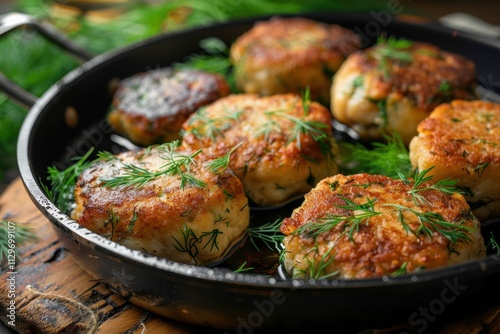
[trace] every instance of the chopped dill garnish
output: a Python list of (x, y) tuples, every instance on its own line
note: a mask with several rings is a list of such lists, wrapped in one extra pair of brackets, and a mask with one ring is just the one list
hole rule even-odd
[(499, 256), (500, 256), (500, 248), (498, 243), (496, 240), (494, 235), (492, 231), (490, 231), (490, 239), (488, 245), (487, 243), (487, 248), (490, 247), (495, 251), (496, 249), (496, 255)]
[(175, 150), (180, 146), (179, 141), (174, 141), (154, 147), (162, 153), (160, 157), (166, 161), (157, 171), (151, 171), (145, 168), (132, 164), (123, 164), (125, 170), (124, 174), (115, 177), (111, 179), (100, 179), (104, 186), (109, 187), (115, 187), (122, 186), (124, 187), (133, 186), (137, 188), (143, 187), (147, 183), (163, 175), (175, 176), (179, 176), (181, 180), (180, 188), (184, 189), (187, 184), (194, 186), (198, 188), (203, 188), (206, 184), (189, 173), (191, 164), (194, 164), (194, 157), (201, 152), (201, 149), (191, 154), (187, 155)]
[(215, 37), (211, 37), (201, 40), (199, 44), (203, 51), (203, 53), (199, 53), (193, 54), (183, 61), (178, 63), (174, 63), (174, 68), (182, 69), (189, 68), (222, 75), (226, 80), (230, 87), (232, 92), (239, 92), (236, 83), (232, 64), (229, 57), (229, 47), (221, 40)]
[(394, 276), (398, 276), (405, 275), (407, 272), (407, 262), (404, 262), (399, 269), (398, 269), (391, 274), (391, 276), (396, 277)]
[[(458, 223), (455, 224), (447, 221), (438, 213), (432, 212), (419, 212), (408, 207), (396, 204), (383, 204), (386, 206), (394, 207), (398, 214), (398, 219), (403, 226), (406, 232), (414, 234), (418, 239), (420, 235), (425, 235), (431, 239), (434, 231), (442, 235), (446, 238), (453, 244), (454, 244), (460, 241), (465, 242), (470, 242), (471, 238), (466, 232), (475, 228), (462, 225)], [(419, 225), (416, 229), (412, 229), (406, 222), (403, 214), (404, 210), (413, 214), (419, 219)]]
[(242, 110), (225, 110), (224, 114), (218, 117), (211, 117), (206, 113), (206, 108), (202, 107), (193, 114), (188, 121), (188, 125), (195, 125), (185, 132), (191, 133), (198, 138), (209, 138), (214, 141), (215, 141), (218, 136), (224, 137), (223, 132), (235, 123), (239, 118), (243, 112)]
[(234, 146), (228, 153), (223, 156), (213, 160), (205, 164), (205, 165), (211, 173), (215, 174), (219, 174), (223, 172), (228, 166), (230, 161), (230, 157), (233, 152), (241, 145), (244, 143), (240, 141), (240, 143)]
[(409, 157), (409, 153), (407, 148), (403, 142), (400, 136), (396, 134), (392, 136), (386, 136), (386, 143), (378, 142), (372, 143), (372, 147), (368, 147), (359, 143), (354, 143), (338, 141), (340, 152), (340, 168), (342, 172), (347, 175), (359, 173), (364, 173), (384, 175), (389, 177), (396, 178), (401, 174), (409, 176), (413, 169)]
[[(264, 135), (266, 142), (268, 139), (271, 132), (283, 133), (282, 132), (278, 118), (289, 120), (294, 124), (289, 137), (288, 144), (295, 142), (296, 145), (299, 150), (302, 148), (302, 144), (301, 135), (309, 135), (318, 145), (324, 157), (331, 158), (332, 156), (332, 146), (334, 145), (333, 140), (329, 134), (325, 131), (329, 128), (329, 125), (318, 121), (305, 120), (308, 115), (311, 102), (309, 88), (306, 89), (301, 98), (303, 113), (301, 117), (297, 117), (288, 113), (288, 110), (273, 110), (265, 111), (264, 114), (267, 118), (267, 121), (262, 125), (261, 130), (257, 131), (255, 135), (257, 136)], [(291, 106), (292, 110), (295, 105)]]
[(276, 251), (280, 254), (283, 250), (282, 243), (284, 238), (284, 234), (279, 230), (283, 219), (278, 219), (273, 222), (267, 223), (257, 226), (250, 226), (247, 230), (251, 244), (255, 247), (256, 250), (260, 251), (257, 242), (259, 240), (272, 251)]
[(378, 69), (382, 71), (385, 78), (389, 78), (391, 73), (391, 66), (390, 62), (397, 62), (403, 64), (408, 64), (412, 62), (413, 58), (412, 54), (407, 50), (412, 46), (413, 42), (409, 40), (402, 38), (388, 37), (382, 36), (378, 38), (377, 43), (371, 50), (370, 54), (374, 59), (378, 61)]
[[(218, 241), (218, 236), (223, 233), (218, 229), (214, 229), (211, 231), (203, 232), (198, 236), (191, 228), (186, 225), (184, 225), (181, 231), (182, 238), (179, 241), (175, 236), (170, 236), (174, 239), (175, 243), (173, 246), (176, 250), (183, 253), (187, 253), (195, 262), (197, 262), (196, 257), (198, 255), (201, 245), (203, 250), (209, 246), (210, 252), (211, 252), (215, 249), (219, 250)], [(207, 241), (203, 240), (208, 237)]]
[(242, 263), (238, 268), (234, 270), (234, 272), (239, 273), (246, 272), (254, 270), (254, 268), (252, 267), (246, 267), (247, 263), (246, 261)]
[[(304, 257), (308, 264), (307, 268), (305, 269), (294, 268), (293, 273), (293, 278), (308, 278), (318, 280), (330, 278), (336, 276), (339, 272), (338, 270), (330, 273), (326, 272), (327, 267), (334, 261), (335, 257), (334, 255), (330, 255), (333, 250), (332, 246), (326, 253), (322, 254), (320, 259), (316, 262), (313, 257), (312, 261), (309, 257)], [(315, 255), (319, 254), (317, 247), (313, 253)]]
[(425, 187), (422, 186), (423, 184), (432, 180), (433, 176), (426, 176), (428, 172), (434, 168), (434, 166), (420, 172), (417, 169), (414, 174), (413, 181), (402, 174), (399, 174), (399, 176), (404, 183), (409, 185), (412, 184), (412, 189), (407, 192), (412, 196), (414, 203), (420, 205), (425, 203), (428, 201), (419, 192), (430, 190), (436, 190), (441, 192), (445, 194), (451, 195), (454, 193), (464, 193), (461, 189), (456, 186), (459, 180), (455, 180), (448, 178), (442, 179), (435, 183)]
[[(94, 162), (88, 160), (94, 149), (92, 147), (84, 156), (72, 158), (77, 161), (62, 171), (53, 166), (49, 166), (47, 169), (48, 174), (47, 179), (50, 183), (49, 187), (42, 183), (42, 187), (48, 197), (59, 209), (65, 213), (69, 213), (71, 204), (74, 200), (74, 196), (73, 192), (79, 175)], [(106, 156), (103, 152), (103, 156)]]
[(372, 52), (372, 56), (380, 61), (384, 66), (387, 59), (395, 60), (403, 62), (410, 62), (414, 59), (411, 54), (407, 49), (413, 45), (413, 42), (407, 39), (401, 38), (389, 37), (387, 38), (382, 36), (378, 38), (376, 46)]
[[(474, 173), (472, 174), (477, 174), (479, 178), (482, 177), (483, 174), (486, 168), (489, 166), (490, 162), (484, 162), (486, 163), (481, 163), (474, 167), (472, 171)], [(468, 169), (466, 169), (467, 173), (470, 173)]]
[(343, 229), (342, 235), (347, 234), (349, 240), (354, 241), (353, 234), (359, 231), (359, 225), (362, 223), (367, 223), (371, 217), (382, 213), (374, 211), (374, 204), (376, 200), (367, 198), (366, 203), (358, 204), (347, 198), (341, 197), (346, 204), (344, 205), (335, 205), (335, 207), (348, 210), (353, 212), (353, 214), (344, 215), (330, 214), (326, 215), (326, 216), (307, 223), (297, 228), (293, 233), (308, 237), (315, 238), (321, 234), (329, 231), (343, 222), (345, 225)]

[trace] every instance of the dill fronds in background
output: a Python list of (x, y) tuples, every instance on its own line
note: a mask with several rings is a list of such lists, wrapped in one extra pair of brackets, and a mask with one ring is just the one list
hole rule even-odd
[[(12, 2), (8, 11), (26, 13), (51, 23), (77, 43), (93, 53), (98, 54), (162, 33), (186, 27), (208, 24), (238, 18), (279, 13), (291, 13), (324, 11), (357, 11), (370, 10), (387, 7), (386, 1), (361, 0), (337, 1), (311, 0), (221, 0), (209, 1), (203, 0), (121, 1), (21, 0)], [(0, 72), (13, 81), (39, 97), (52, 85), (70, 71), (79, 65), (76, 61), (36, 33), (25, 30), (12, 32), (0, 39)], [(15, 156), (17, 136), (23, 120), (28, 111), (14, 103), (0, 92), (0, 169), (0, 185), (5, 184), (16, 175), (17, 165)]]

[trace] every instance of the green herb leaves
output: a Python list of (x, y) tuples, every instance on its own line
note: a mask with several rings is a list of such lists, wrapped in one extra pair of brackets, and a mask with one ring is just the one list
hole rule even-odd
[(232, 92), (237, 92), (238, 90), (236, 86), (232, 65), (229, 58), (229, 47), (220, 39), (214, 37), (210, 38), (207, 38), (200, 41), (200, 46), (205, 52), (202, 54), (193, 54), (181, 63), (175, 63), (173, 67), (182, 69), (185, 68), (190, 68), (222, 75), (226, 80), (230, 86)]
[(384, 37), (380, 37), (370, 53), (370, 54), (378, 63), (378, 69), (381, 70), (386, 78), (390, 77), (392, 63), (407, 64), (411, 63), (413, 61), (413, 57), (409, 49), (413, 45), (412, 41), (402, 38), (398, 39), (393, 37), (386, 38)]
[[(329, 232), (336, 228), (337, 240), (346, 235), (349, 241), (355, 241), (354, 235), (358, 233), (362, 224), (369, 224), (371, 218), (382, 214), (389, 219), (393, 211), (384, 208), (394, 208), (397, 213), (397, 219), (407, 233), (415, 235), (418, 239), (422, 236), (433, 237), (435, 233), (442, 235), (453, 244), (460, 242), (467, 242), (471, 240), (467, 231), (475, 228), (463, 225), (463, 223), (471, 217), (465, 212), (452, 222), (445, 220), (440, 213), (433, 212), (431, 203), (429, 203), (422, 193), (426, 191), (438, 191), (450, 196), (460, 190), (455, 187), (456, 181), (448, 179), (441, 180), (435, 183), (431, 183), (432, 176), (427, 175), (430, 169), (420, 172), (416, 172), (414, 180), (401, 175), (401, 182), (410, 189), (406, 192), (412, 197), (414, 205), (407, 205), (398, 201), (388, 201), (384, 198), (392, 198), (389, 194), (383, 196), (384, 200), (379, 203), (376, 210), (377, 197), (369, 198), (369, 193), (360, 193), (356, 192), (348, 198), (341, 193), (351, 193), (348, 189), (340, 190), (336, 187), (330, 189), (336, 193), (334, 197), (342, 200), (345, 204), (334, 204), (330, 213), (299, 226), (293, 233), (305, 238), (317, 238), (321, 235)], [(371, 185), (385, 186), (381, 183), (374, 182), (361, 184), (355, 183), (349, 183), (348, 187), (357, 187), (367, 190)], [(362, 195), (366, 197), (364, 201), (360, 200)]]
[(240, 143), (233, 147), (227, 154), (223, 156), (213, 160), (205, 164), (205, 165), (211, 173), (216, 174), (222, 173), (229, 165), (230, 161), (230, 158), (231, 154), (244, 142), (240, 142)]
[(340, 236), (347, 235), (349, 240), (354, 241), (353, 234), (359, 231), (360, 224), (369, 222), (370, 217), (381, 214), (381, 213), (374, 210), (375, 199), (371, 199), (367, 198), (365, 203), (357, 204), (353, 201), (345, 197), (341, 196), (341, 198), (345, 203), (345, 205), (335, 205), (335, 207), (346, 210), (351, 213), (346, 215), (330, 214), (301, 226), (294, 231), (294, 234), (298, 234), (303, 236), (315, 238), (321, 234), (329, 231), (340, 224), (343, 224), (343, 231)]
[(178, 141), (168, 143), (155, 147), (155, 149), (161, 152), (160, 157), (166, 162), (158, 170), (152, 171), (134, 164), (124, 164), (124, 168), (125, 172), (123, 174), (110, 179), (101, 179), (102, 184), (107, 187), (132, 186), (139, 188), (143, 186), (147, 183), (162, 175), (179, 176), (181, 180), (180, 188), (183, 189), (187, 184), (199, 188), (203, 188), (206, 183), (194, 177), (190, 172), (190, 165), (194, 164), (194, 157), (201, 152), (201, 149), (191, 154), (184, 154), (176, 150), (179, 145)]
[(411, 54), (408, 50), (413, 44), (413, 42), (409, 40), (402, 38), (397, 39), (393, 37), (386, 38), (381, 36), (378, 40), (376, 45), (372, 52), (372, 56), (376, 59), (385, 67), (386, 62), (389, 60), (404, 62), (410, 62), (414, 59)]
[(202, 107), (192, 115), (188, 121), (188, 125), (196, 125), (187, 131), (201, 139), (206, 137), (211, 139), (211, 140), (215, 141), (217, 137), (224, 137), (223, 132), (230, 127), (233, 123), (237, 121), (243, 112), (242, 110), (231, 110), (227, 109), (221, 116), (217, 117), (211, 117), (207, 114), (206, 109)]
[(386, 143), (376, 142), (372, 143), (371, 147), (366, 146), (359, 143), (354, 143), (339, 141), (340, 153), (340, 165), (341, 171), (345, 174), (366, 173), (378, 175), (383, 175), (394, 178), (399, 176), (400, 174), (408, 176), (412, 170), (412, 166), (409, 157), (408, 149), (402, 141), (401, 136), (394, 135), (390, 137), (386, 137)]
[[(180, 188), (183, 189), (187, 186), (193, 186), (199, 188), (205, 187), (205, 182), (193, 176), (191, 172), (191, 166), (195, 164), (194, 158), (201, 152), (201, 150), (191, 153), (183, 153), (177, 150), (180, 144), (176, 141), (146, 148), (143, 152), (143, 157), (149, 155), (153, 149), (158, 151), (161, 159), (166, 162), (155, 170), (151, 170), (143, 166), (139, 162), (135, 164), (123, 163), (123, 172), (114, 177), (100, 179), (103, 185), (110, 188), (119, 187), (133, 187), (140, 188), (149, 182), (163, 175), (178, 176), (181, 181)], [(51, 183), (47, 186), (42, 183), (42, 187), (49, 198), (60, 210), (68, 214), (71, 212), (74, 199), (74, 189), (78, 178), (83, 171), (96, 163), (101, 162), (111, 163), (113, 160), (120, 161), (117, 155), (104, 151), (98, 152), (96, 159), (90, 161), (90, 157), (94, 150), (92, 147), (84, 156), (75, 158), (76, 162), (62, 171), (50, 165), (47, 169), (48, 175), (47, 180)], [(237, 148), (235, 147), (227, 155), (213, 161), (206, 165), (210, 172), (217, 174), (223, 172), (227, 167), (229, 163), (229, 155)]]
[(88, 160), (94, 149), (92, 147), (84, 156), (75, 158), (76, 162), (72, 165), (61, 171), (59, 171), (56, 167), (50, 166), (47, 168), (48, 174), (47, 180), (50, 182), (50, 186), (45, 186), (42, 182), (42, 186), (46, 194), (53, 203), (62, 211), (69, 214), (71, 204), (73, 201), (73, 193), (76, 182), (81, 172), (90, 166), (93, 162)]
[(307, 119), (309, 113), (311, 101), (309, 88), (306, 88), (301, 99), (303, 114), (299, 117), (294, 115), (289, 111), (294, 109), (296, 105), (292, 105), (289, 109), (283, 110), (273, 110), (265, 111), (264, 114), (267, 118), (267, 121), (262, 125), (261, 130), (256, 133), (256, 136), (264, 135), (266, 141), (268, 141), (269, 137), (272, 132), (283, 133), (280, 124), (280, 119), (291, 121), (293, 126), (290, 132), (287, 144), (295, 143), (298, 149), (302, 150), (302, 135), (310, 136), (318, 145), (324, 157), (331, 158), (332, 154), (332, 148), (334, 144), (334, 138), (328, 133), (329, 125), (323, 122), (311, 120)]
[(275, 250), (280, 253), (282, 252), (282, 244), (284, 237), (280, 230), (282, 219), (278, 219), (273, 222), (260, 225), (248, 228), (249, 238), (250, 241), (255, 248), (260, 251), (257, 242), (258, 239), (267, 247), (271, 250)]
[(458, 180), (453, 180), (449, 178), (442, 179), (435, 183), (430, 185), (424, 186), (424, 183), (428, 182), (432, 180), (433, 176), (427, 176), (428, 172), (434, 168), (434, 166), (430, 168), (420, 172), (416, 169), (413, 179), (413, 181), (409, 179), (401, 173), (398, 175), (405, 184), (412, 184), (412, 189), (408, 192), (413, 198), (415, 204), (420, 205), (424, 204), (428, 201), (420, 193), (426, 190), (434, 189), (446, 194), (450, 195), (454, 193), (463, 193), (456, 185), (458, 182)]
[(182, 238), (177, 238), (172, 236), (175, 242), (173, 245), (176, 250), (183, 253), (187, 253), (195, 262), (197, 262), (196, 257), (198, 255), (200, 248), (202, 249), (209, 248), (212, 252), (214, 249), (219, 250), (218, 241), (218, 236), (223, 233), (218, 229), (214, 229), (211, 231), (203, 232), (198, 235), (191, 228), (186, 225), (182, 228), (181, 233)]
[[(421, 212), (402, 205), (392, 204), (385, 204), (384, 206), (394, 207), (398, 213), (398, 219), (403, 226), (406, 232), (415, 235), (418, 239), (422, 234), (432, 239), (434, 231), (447, 238), (453, 245), (458, 242), (468, 242), (472, 240), (467, 233), (468, 230), (474, 229), (474, 228), (466, 226), (460, 224), (460, 222), (456, 223), (446, 221), (439, 213), (431, 212)], [(403, 212), (406, 211), (418, 217), (419, 225), (416, 229), (413, 229), (407, 224)]]

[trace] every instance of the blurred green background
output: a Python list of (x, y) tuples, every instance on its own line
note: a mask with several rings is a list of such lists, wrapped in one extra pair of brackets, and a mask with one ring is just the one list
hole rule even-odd
[[(338, 0), (334, 1), (316, 0), (163, 0), (126, 1), (122, 0), (30, 0), (10, 1), (0, 0), (0, 13), (11, 12), (21, 12), (33, 15), (41, 20), (48, 21), (76, 42), (94, 54), (98, 54), (162, 33), (191, 26), (208, 24), (238, 18), (267, 14), (337, 11), (356, 11), (385, 10), (390, 5), (398, 4), (405, 15), (435, 19), (446, 12), (467, 10), (473, 6), (470, 1), (442, 1), (438, 2), (413, 0)], [(59, 79), (79, 64), (69, 56), (37, 34), (26, 30), (18, 30), (0, 38), (0, 72), (10, 79), (39, 97)], [(10, 180), (17, 176), (17, 170), (15, 154), (17, 137), (22, 122), (28, 111), (10, 100), (6, 95), (0, 92), (0, 176), (0, 193)]]
[[(90, 52), (98, 54), (162, 33), (191, 26), (208, 24), (238, 18), (266, 14), (334, 10), (338, 11), (365, 10), (384, 7), (387, 1), (359, 0), (337, 1), (311, 0), (274, 1), (252, 0), (174, 0), (168, 1), (72, 0), (47, 1), (37, 0), (22, 0), (4, 4), (3, 12), (21, 12), (33, 15), (52, 24)], [(54, 83), (79, 64), (69, 56), (37, 34), (29, 31), (18, 30), (0, 38), (0, 72), (13, 81), (39, 97)], [(0, 182), (3, 186), (17, 175), (15, 154), (17, 135), (27, 110), (13, 102), (4, 94), (0, 92), (0, 178)]]

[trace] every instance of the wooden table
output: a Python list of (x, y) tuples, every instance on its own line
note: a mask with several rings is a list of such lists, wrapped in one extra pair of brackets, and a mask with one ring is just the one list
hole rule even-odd
[[(16, 264), (15, 284), (16, 318), (14, 330), (20, 333), (52, 334), (57, 333), (100, 333), (104, 334), (121, 333), (161, 333), (178, 334), (193, 333), (197, 328), (165, 319), (147, 312), (131, 304), (121, 297), (111, 292), (102, 284), (97, 282), (84, 271), (79, 266), (58, 240), (50, 222), (41, 214), (31, 201), (20, 179), (16, 179), (6, 190), (0, 199), (0, 215), (3, 220), (11, 221), (18, 225), (25, 224), (30, 226), (36, 234), (38, 240), (27, 243), (19, 248), (21, 255)], [(5, 324), (11, 320), (5, 316), (10, 301), (7, 280), (11, 275), (9, 268), (0, 271), (0, 317)]]
[[(58, 240), (50, 222), (41, 214), (31, 201), (20, 179), (16, 179), (0, 197), (0, 215), (2, 219), (14, 222), (16, 226), (29, 225), (38, 238), (19, 247), (20, 257), (16, 262), (15, 287), (16, 320), (14, 330), (20, 333), (50, 334), (55, 333), (100, 333), (104, 334), (125, 333), (129, 334), (142, 333), (169, 333), (173, 334), (222, 332), (180, 323), (154, 315), (131, 304), (123, 298), (113, 293), (82, 270)], [(500, 333), (500, 303), (495, 292), (490, 295), (481, 296), (473, 303), (467, 305), (467, 309), (462, 312), (441, 317), (432, 324), (432, 333)], [(7, 310), (11, 299), (9, 295), (9, 279), (12, 275), (11, 270), (5, 268), (0, 271), (0, 317), (6, 325), (9, 321)], [(415, 329), (403, 324), (395, 324), (393, 328), (380, 329), (371, 333), (418, 333)]]

